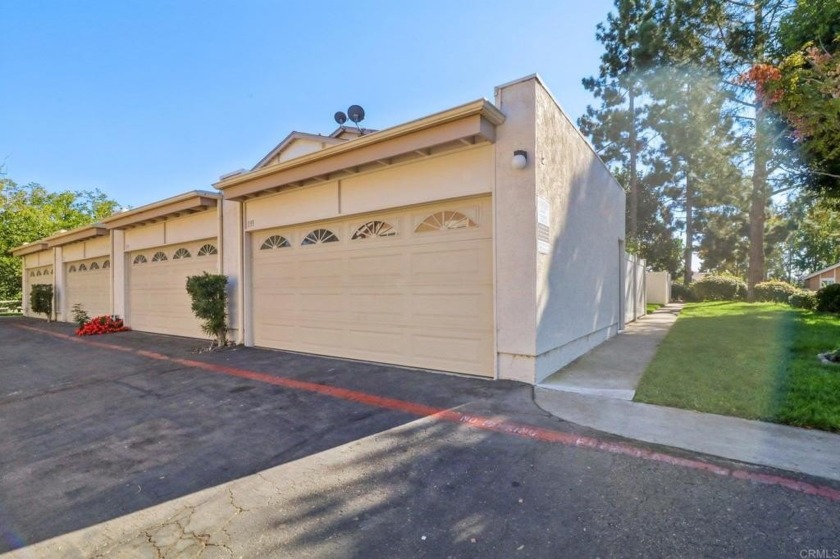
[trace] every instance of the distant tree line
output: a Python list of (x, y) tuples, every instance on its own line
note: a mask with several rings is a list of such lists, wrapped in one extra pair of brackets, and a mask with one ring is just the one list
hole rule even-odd
[(654, 266), (690, 281), (694, 254), (699, 254), (703, 271), (728, 272), (746, 278), (751, 299), (756, 285), (769, 277), (790, 280), (801, 273), (840, 262), (840, 249), (837, 242), (840, 201), (840, 1), (828, 0), (615, 0), (614, 9), (597, 28), (596, 36), (604, 47), (597, 75), (583, 79), (583, 85), (600, 102), (579, 119), (579, 125), (625, 187), (627, 194), (627, 246)]

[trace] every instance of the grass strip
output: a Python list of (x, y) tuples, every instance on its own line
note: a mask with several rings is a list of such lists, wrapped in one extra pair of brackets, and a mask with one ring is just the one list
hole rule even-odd
[(751, 419), (773, 420), (779, 407), (788, 357), (788, 337), (795, 314), (789, 306), (772, 303), (709, 302), (686, 305), (646, 371), (636, 392), (636, 401)]

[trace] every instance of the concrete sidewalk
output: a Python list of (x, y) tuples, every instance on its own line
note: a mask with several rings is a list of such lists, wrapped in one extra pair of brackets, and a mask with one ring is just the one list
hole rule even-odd
[(671, 304), (627, 326), (626, 330), (547, 379), (535, 389), (535, 401), (544, 410), (567, 421), (629, 438), (716, 456), (840, 481), (840, 435), (824, 432), (660, 406), (632, 402), (633, 395), (644, 371), (681, 310), (681, 306)]

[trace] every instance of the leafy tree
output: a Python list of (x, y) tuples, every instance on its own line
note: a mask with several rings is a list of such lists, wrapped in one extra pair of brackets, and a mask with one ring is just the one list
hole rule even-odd
[(656, 29), (654, 17), (659, 4), (651, 0), (615, 0), (615, 12), (610, 13), (605, 24), (598, 24), (596, 38), (604, 45), (605, 51), (602, 55), (598, 75), (583, 79), (583, 86), (602, 102), (599, 108), (589, 106), (585, 115), (578, 120), (581, 130), (590, 137), (595, 147), (608, 164), (616, 169), (624, 170), (623, 176), (627, 180), (628, 204), (627, 234), (630, 242), (635, 242), (639, 228), (639, 192), (645, 187), (639, 183), (640, 154), (645, 147), (646, 140), (641, 119), (646, 111), (641, 102), (643, 92), (641, 81), (652, 57), (652, 46)]
[(797, 161), (785, 139), (785, 126), (765, 104), (761, 87), (749, 71), (754, 67), (768, 63), (777, 49), (777, 31), (780, 19), (790, 4), (790, 0), (709, 0), (703, 3), (702, 17), (692, 23), (705, 31), (706, 43), (715, 47), (722, 91), (726, 94), (729, 113), (738, 123), (737, 130), (741, 156), (738, 161), (743, 176), (749, 180), (750, 191), (748, 215), (749, 231), (749, 258), (747, 278), (750, 299), (754, 298), (754, 286), (764, 280), (766, 275), (766, 250), (765, 243), (767, 220), (773, 196), (796, 187)]
[(49, 192), (43, 186), (33, 183), (22, 186), (7, 178), (0, 178), (0, 298), (8, 299), (21, 297), (21, 261), (11, 255), (10, 249), (53, 234), (64, 229), (71, 229), (93, 223), (110, 215), (119, 208), (119, 204), (100, 191), (75, 191)]

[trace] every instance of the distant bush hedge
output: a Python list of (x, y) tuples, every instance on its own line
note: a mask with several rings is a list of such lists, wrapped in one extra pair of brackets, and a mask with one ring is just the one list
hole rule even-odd
[(755, 301), (784, 303), (788, 303), (791, 296), (795, 294), (798, 290), (795, 286), (783, 281), (772, 280), (759, 283), (755, 285)]
[(789, 297), (788, 302), (793, 308), (800, 308), (808, 310), (812, 310), (816, 308), (817, 300), (816, 293), (811, 291), (803, 290), (798, 290)]
[(741, 300), (746, 297), (747, 286), (744, 282), (735, 276), (727, 275), (706, 275), (700, 280), (691, 284), (691, 290), (695, 298), (700, 301), (714, 301)]
[(675, 282), (671, 284), (671, 301), (689, 302), (693, 300), (693, 295), (690, 289), (685, 286), (684, 284)]
[(822, 312), (840, 313), (840, 284), (831, 284), (823, 287), (816, 292), (816, 310)]

